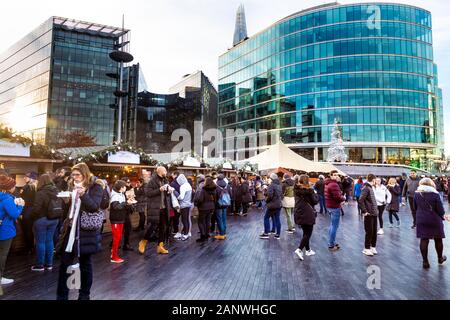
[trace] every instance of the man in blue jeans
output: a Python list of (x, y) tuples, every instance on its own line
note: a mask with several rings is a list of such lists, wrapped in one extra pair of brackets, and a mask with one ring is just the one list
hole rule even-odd
[(336, 236), (339, 225), (341, 213), (341, 205), (346, 199), (341, 190), (337, 182), (339, 176), (338, 171), (334, 170), (330, 172), (330, 177), (325, 180), (325, 198), (326, 208), (331, 217), (331, 221), (329, 229), (329, 236), (328, 247), (330, 251), (336, 251), (340, 249), (340, 246), (336, 242)]

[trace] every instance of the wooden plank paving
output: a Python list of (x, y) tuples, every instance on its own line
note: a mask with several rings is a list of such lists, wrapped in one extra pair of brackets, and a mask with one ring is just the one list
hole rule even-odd
[[(148, 249), (144, 257), (132, 251), (124, 253), (125, 264), (117, 265), (109, 263), (109, 251), (105, 250), (94, 257), (94, 283), (92, 289), (92, 299), (116, 299), (123, 300), (146, 299), (202, 299), (221, 300), (250, 299), (254, 300), (309, 299), (450, 299), (450, 265), (438, 266), (432, 242), (429, 249), (431, 269), (422, 270), (420, 252), (414, 230), (410, 229), (411, 219), (408, 208), (401, 208), (402, 228), (387, 228), (389, 214), (385, 214), (385, 235), (379, 237), (378, 246), (379, 256), (367, 257), (361, 253), (363, 245), (364, 233), (362, 220), (357, 216), (355, 202), (347, 206), (338, 231), (337, 240), (342, 248), (339, 252), (330, 253), (327, 248), (329, 216), (319, 215), (312, 238), (311, 247), (318, 253), (312, 257), (305, 257), (305, 261), (299, 261), (294, 252), (300, 241), (301, 233), (299, 227), (294, 235), (289, 235), (285, 232), (286, 222), (282, 215), (282, 239), (259, 240), (258, 236), (263, 228), (263, 214), (254, 210), (246, 217), (228, 217), (228, 241), (211, 240), (207, 243), (199, 244), (195, 242), (197, 226), (193, 228), (194, 239), (184, 242), (171, 241), (169, 246), (170, 254), (166, 256), (156, 255), (154, 243)], [(4, 286), (4, 295), (0, 299), (54, 299), (56, 290), (57, 266), (53, 272), (33, 273), (29, 270), (34, 257), (15, 255), (9, 255), (6, 275), (15, 279), (16, 283), (11, 286)], [(371, 264), (381, 267), (381, 290), (370, 290), (366, 287), (367, 269)], [(443, 244), (450, 259), (450, 241), (446, 239)], [(132, 242), (137, 246), (139, 235), (134, 232)], [(110, 236), (104, 236), (104, 247), (108, 248)], [(446, 232), (450, 235), (450, 223), (445, 223)], [(75, 300), (77, 292), (71, 292), (70, 297)]]

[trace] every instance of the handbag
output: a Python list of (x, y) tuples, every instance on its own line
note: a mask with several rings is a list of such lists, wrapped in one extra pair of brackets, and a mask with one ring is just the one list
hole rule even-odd
[(171, 200), (172, 206), (175, 211), (179, 212), (180, 208), (179, 202), (177, 198), (174, 194), (175, 193), (171, 193)]
[(99, 210), (99, 211), (93, 213), (89, 213), (84, 211), (81, 212), (80, 221), (80, 228), (85, 231), (95, 231), (101, 229), (104, 219), (104, 215), (103, 211)]

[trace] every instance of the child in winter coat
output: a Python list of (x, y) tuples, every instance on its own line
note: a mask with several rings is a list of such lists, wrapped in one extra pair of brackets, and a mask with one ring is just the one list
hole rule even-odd
[(124, 225), (128, 211), (130, 211), (133, 200), (131, 199), (126, 200), (125, 194), (127, 186), (125, 181), (119, 180), (115, 182), (112, 190), (110, 200), (110, 218), (112, 233), (112, 240), (111, 263), (121, 263), (125, 261), (119, 256), (118, 251), (119, 247), (122, 237)]

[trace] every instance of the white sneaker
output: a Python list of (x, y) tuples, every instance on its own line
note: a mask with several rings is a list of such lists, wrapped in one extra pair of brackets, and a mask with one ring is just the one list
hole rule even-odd
[(2, 276), (1, 281), (1, 285), (6, 285), (14, 283), (14, 280), (13, 279), (3, 278)]
[(182, 235), (180, 239), (180, 240), (185, 241), (190, 238), (189, 237), (188, 235)]
[(180, 239), (182, 236), (183, 235), (179, 232), (174, 235), (174, 239)]
[(188, 237), (192, 237), (191, 232), (189, 232), (188, 235)]
[(370, 249), (374, 255), (377, 255), (378, 253), (375, 247), (371, 247), (371, 249)]
[(384, 235), (384, 233), (383, 229), (381, 229), (376, 233), (379, 235)]
[(299, 257), (299, 259), (303, 261), (304, 259), (302, 251), (298, 248), (299, 249), (295, 250), (295, 254)]
[(316, 254), (315, 251), (314, 252), (311, 248), (310, 250), (306, 251), (305, 255), (308, 256), (312, 256)]
[(361, 252), (367, 256), (372, 256), (374, 255), (372, 251), (373, 250), (367, 249), (365, 249)]

